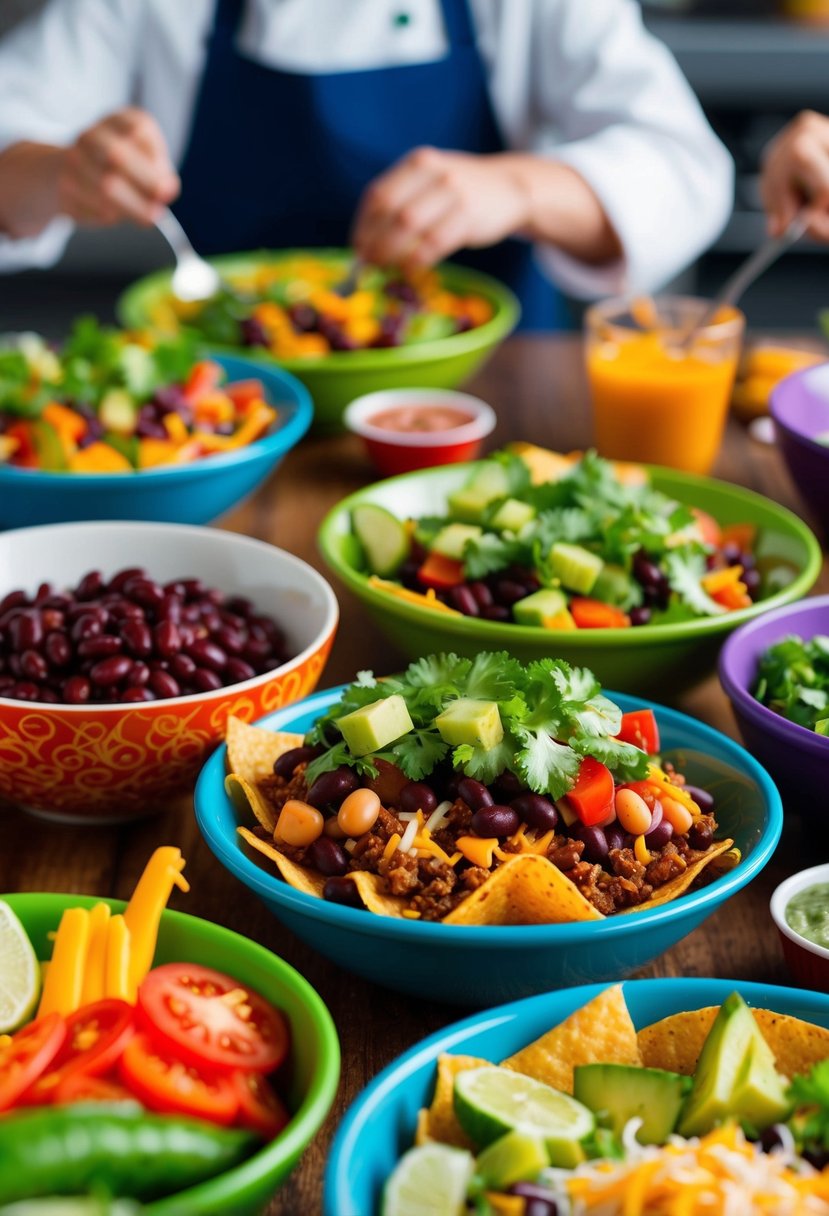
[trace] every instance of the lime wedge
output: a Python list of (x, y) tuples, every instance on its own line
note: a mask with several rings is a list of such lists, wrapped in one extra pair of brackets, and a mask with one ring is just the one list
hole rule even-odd
[(22, 925), (8, 904), (0, 900), (0, 1033), (8, 1033), (15, 1030), (33, 1014), (40, 991), (40, 969), (34, 950)]
[(568, 1095), (522, 1074), (494, 1066), (486, 1066), (459, 1073), (454, 1084), (454, 1108), (461, 1126), (475, 1143), (484, 1147), (508, 1132), (515, 1131), (544, 1142), (552, 1165), (570, 1169), (585, 1158), (580, 1142), (594, 1130), (594, 1115), (584, 1106)]
[(404, 1154), (385, 1186), (381, 1216), (464, 1216), (468, 1186), (474, 1170), (474, 1160), (470, 1153), (435, 1143), (430, 1143), (410, 1150)]
[(372, 503), (363, 503), (354, 508), (352, 515), (353, 530), (362, 546), (371, 574), (385, 577), (394, 573), (408, 555), (410, 547), (409, 536), (404, 524), (384, 508)]
[(498, 1191), (503, 1190), (518, 1182), (535, 1180), (540, 1171), (549, 1165), (549, 1157), (543, 1141), (514, 1130), (506, 1134), (490, 1144), (478, 1157), (476, 1163), (476, 1173), (482, 1180), (487, 1189)]

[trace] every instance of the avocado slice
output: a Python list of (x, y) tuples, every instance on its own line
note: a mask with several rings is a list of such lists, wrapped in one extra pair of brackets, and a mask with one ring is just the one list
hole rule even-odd
[(643, 595), (641, 586), (620, 566), (606, 563), (600, 572), (590, 594), (595, 598), (605, 603), (627, 610), (642, 603)]
[(500, 506), (491, 519), (491, 526), (499, 531), (507, 531), (518, 532), (528, 523), (532, 521), (536, 514), (535, 507), (516, 498), (507, 498)]
[(444, 711), (436, 717), (435, 724), (442, 739), (452, 746), (468, 745), (489, 749), (496, 746), (503, 738), (503, 728), (497, 703), (493, 701), (459, 698), (450, 703)]
[(786, 1097), (788, 1081), (777, 1072), (773, 1053), (759, 1030), (753, 1041), (742, 1073), (738, 1080), (733, 1099), (734, 1112), (740, 1120), (750, 1124), (753, 1130), (760, 1132), (786, 1118), (792, 1106)]
[(540, 1171), (550, 1165), (550, 1158), (543, 1140), (513, 1129), (484, 1148), (477, 1158), (475, 1173), (482, 1179), (487, 1189), (498, 1191), (505, 1190), (517, 1182), (534, 1180)]
[(643, 1123), (637, 1133), (638, 1143), (662, 1145), (675, 1129), (683, 1103), (692, 1083), (690, 1078), (665, 1070), (610, 1063), (597, 1063), (577, 1066), (574, 1071), (574, 1097), (600, 1117), (616, 1136), (620, 1136), (630, 1119), (639, 1118)]
[(464, 486), (448, 496), (447, 502), (451, 514), (463, 522), (479, 523), (488, 504), (497, 499), (507, 496), (509, 492), (509, 479), (506, 469), (497, 461), (485, 461), (478, 466)]
[(386, 509), (374, 503), (361, 503), (352, 510), (352, 523), (353, 531), (360, 543), (371, 573), (386, 578), (397, 570), (410, 552), (409, 537), (405, 525)]
[(468, 542), (478, 540), (483, 534), (482, 527), (459, 523), (452, 523), (441, 529), (432, 541), (431, 549), (445, 557), (458, 561), (462, 560), (465, 547)]
[(390, 697), (373, 702), (339, 718), (336, 722), (350, 751), (356, 756), (365, 755), (381, 749), (412, 731), (414, 727), (406, 702), (401, 695), (395, 694)]
[(551, 620), (557, 617), (562, 613), (568, 611), (566, 597), (560, 590), (552, 588), (543, 588), (514, 603), (512, 610), (514, 618), (518, 624), (543, 627)]
[(589, 595), (592, 591), (604, 564), (602, 558), (579, 545), (562, 542), (557, 542), (552, 545), (549, 556), (553, 572), (564, 587), (580, 595)]

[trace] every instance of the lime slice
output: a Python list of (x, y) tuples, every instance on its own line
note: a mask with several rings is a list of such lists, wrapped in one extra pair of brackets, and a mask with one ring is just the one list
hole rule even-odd
[(8, 904), (0, 900), (0, 1033), (8, 1033), (16, 1029), (33, 1014), (40, 991), (40, 969), (34, 950), (22, 925)]
[(354, 532), (362, 545), (371, 574), (383, 577), (393, 574), (408, 555), (410, 547), (409, 536), (404, 524), (384, 508), (372, 503), (362, 503), (352, 510), (352, 524)]
[(542, 1140), (517, 1131), (509, 1132), (492, 1143), (478, 1156), (476, 1163), (476, 1173), (483, 1181), (487, 1189), (498, 1191), (505, 1190), (516, 1182), (533, 1181), (541, 1171), (549, 1165), (549, 1156)]
[(585, 1158), (580, 1142), (593, 1131), (595, 1120), (591, 1111), (568, 1095), (522, 1074), (494, 1066), (486, 1066), (458, 1073), (454, 1087), (454, 1108), (461, 1126), (476, 1144), (486, 1146), (512, 1130), (544, 1142), (552, 1165), (570, 1169)]
[(382, 1210), (382, 1216), (464, 1216), (468, 1186), (473, 1174), (475, 1162), (470, 1153), (435, 1143), (430, 1143), (410, 1150), (404, 1154), (385, 1186)]

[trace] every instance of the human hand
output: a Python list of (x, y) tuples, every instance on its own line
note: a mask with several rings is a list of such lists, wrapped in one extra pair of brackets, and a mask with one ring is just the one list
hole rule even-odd
[(761, 195), (768, 219), (769, 232), (780, 236), (804, 204), (809, 222), (808, 233), (817, 240), (829, 242), (829, 118), (810, 111), (803, 111), (770, 142), (764, 153), (761, 183)]
[(490, 246), (523, 228), (530, 218), (530, 197), (519, 168), (520, 158), (507, 154), (475, 155), (421, 147), (411, 152), (367, 187), (359, 205), (352, 236), (355, 251), (363, 260), (380, 265), (430, 266), (461, 248)]
[(179, 194), (180, 182), (171, 162), (164, 138), (154, 118), (140, 108), (128, 107), (111, 114), (85, 131), (61, 155), (57, 187), (59, 211), (80, 223), (94, 226), (109, 225), (126, 219), (144, 226), (154, 223), (161, 208)]

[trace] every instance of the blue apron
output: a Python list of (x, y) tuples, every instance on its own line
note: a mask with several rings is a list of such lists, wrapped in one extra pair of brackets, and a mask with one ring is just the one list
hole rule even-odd
[[(342, 246), (348, 243), (350, 226), (365, 186), (413, 148), (422, 145), (482, 154), (504, 151), (504, 142), (498, 130), (466, 0), (441, 0), (449, 48), (446, 56), (436, 62), (330, 74), (299, 74), (261, 65), (237, 51), (236, 38), (244, 0), (218, 0), (187, 148), (181, 168), (182, 192), (173, 208), (197, 250), (206, 255), (257, 248)], [(535, 330), (568, 327), (563, 300), (534, 263), (531, 243), (511, 238), (491, 248), (459, 252), (457, 260), (493, 275), (512, 287), (522, 303), (521, 328)]]

